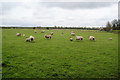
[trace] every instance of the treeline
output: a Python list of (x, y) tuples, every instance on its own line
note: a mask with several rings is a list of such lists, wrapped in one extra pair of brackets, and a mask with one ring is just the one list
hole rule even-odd
[(6, 26), (2, 27), (2, 29), (33, 29), (33, 27), (11, 27), (13, 26), (9, 27), (4, 27)]
[(2, 27), (2, 29), (77, 29), (90, 30), (99, 30), (99, 28), (91, 27), (93, 28), (87, 27), (64, 27), (60, 26), (62, 27), (56, 26), (52, 27)]
[(116, 20), (118, 19), (115, 19), (110, 22), (108, 21), (106, 25), (106, 27), (74, 27), (76, 26), (72, 27), (69, 27), (57, 26), (56, 25), (52, 27), (43, 27), (39, 26), (33, 27), (15, 27), (9, 26), (11, 27), (2, 26), (2, 29), (76, 29), (89, 30), (94, 30), (107, 31), (108, 32), (114, 30), (120, 30), (120, 19)]
[(115, 19), (110, 22), (108, 21), (106, 25), (107, 26), (101, 29), (102, 30), (103, 30), (108, 32), (112, 30), (120, 30), (120, 19), (116, 20), (118, 19)]

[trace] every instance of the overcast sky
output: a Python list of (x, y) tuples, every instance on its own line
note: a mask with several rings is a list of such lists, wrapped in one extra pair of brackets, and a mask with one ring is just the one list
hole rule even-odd
[(22, 26), (55, 26), (53, 25), (62, 26), (94, 26), (98, 27), (105, 26), (107, 22), (107, 21), (111, 21), (118, 18), (118, 3), (116, 2), (2, 2), (0, 8), (0, 20), (2, 20), (2, 24), (0, 25), (5, 25)]

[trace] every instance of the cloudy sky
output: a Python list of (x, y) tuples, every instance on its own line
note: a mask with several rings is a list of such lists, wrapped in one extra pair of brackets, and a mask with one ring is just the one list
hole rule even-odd
[(0, 25), (4, 25), (9, 26), (9, 25), (16, 26), (55, 26), (53, 25), (62, 26), (90, 26), (97, 27), (106, 26), (104, 25), (108, 22), (106, 21), (111, 21), (118, 18), (118, 3), (116, 2), (1, 2), (0, 9), (0, 20), (2, 20), (2, 22)]

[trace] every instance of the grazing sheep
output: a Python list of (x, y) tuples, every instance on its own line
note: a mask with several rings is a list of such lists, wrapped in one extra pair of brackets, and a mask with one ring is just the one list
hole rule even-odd
[(51, 39), (51, 35), (46, 35), (44, 36), (47, 40), (47, 38)]
[(32, 36), (29, 37), (32, 42), (35, 38)]
[(42, 30), (41, 33), (45, 33), (45, 30)]
[(32, 40), (30, 38), (26, 38), (26, 42), (30, 42)]
[(24, 37), (25, 37), (25, 34), (21, 35)]
[(64, 33), (62, 32), (60, 36), (63, 36)]
[(73, 38), (70, 37), (70, 41), (73, 41)]
[(83, 40), (83, 37), (81, 36), (76, 36), (76, 40)]
[(52, 36), (54, 32), (50, 32), (50, 33)]
[(36, 32), (38, 31), (34, 30), (35, 33), (38, 33)]
[(70, 34), (73, 36), (75, 36), (75, 33), (73, 32)]
[(21, 33), (16, 33), (16, 36), (21, 36)]
[(108, 40), (112, 40), (112, 38), (108, 38)]
[(89, 40), (95, 40), (95, 37), (93, 36), (89, 36)]

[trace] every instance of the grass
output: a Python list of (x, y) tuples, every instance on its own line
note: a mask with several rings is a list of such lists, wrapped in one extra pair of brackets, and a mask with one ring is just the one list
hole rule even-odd
[[(118, 35), (113, 33), (102, 32), (91, 30), (46, 30), (45, 34), (40, 32), (42, 31), (37, 29), (38, 33), (33, 33), (35, 32), (31, 29), (3, 29), (3, 33), (2, 38), (3, 42), (2, 47), (3, 54), (2, 52), (3, 62), (3, 73), (2, 71), (3, 78), (114, 78), (118, 77)], [(78, 35), (82, 35), (85, 39), (82, 41), (77, 41), (74, 39), (73, 41), (69, 41), (71, 31), (76, 31), (74, 32)], [(33, 35), (35, 38), (35, 42), (25, 42), (25, 37), (19, 36), (21, 37), (17, 37), (16, 34), (18, 32), (23, 33), (27, 35), (28, 36)], [(45, 39), (43, 36), (46, 34), (48, 34), (53, 31), (55, 33), (54, 34), (51, 39)], [(88, 40), (88, 36), (89, 36), (91, 35), (95, 36), (96, 40), (97, 41), (92, 41)], [(113, 40), (108, 40), (109, 36), (113, 38)], [(62, 36), (61, 33), (64, 32)]]
[(2, 64), (1, 66), (2, 62), (2, 29), (0, 27), (0, 80), (2, 77)]

